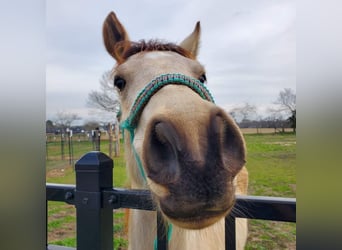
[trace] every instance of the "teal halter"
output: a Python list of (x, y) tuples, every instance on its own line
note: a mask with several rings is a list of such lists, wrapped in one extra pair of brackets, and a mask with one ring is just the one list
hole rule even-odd
[[(147, 180), (139, 155), (137, 153), (133, 144), (135, 133), (135, 129), (137, 128), (140, 116), (151, 97), (158, 91), (165, 86), (170, 84), (177, 85), (184, 85), (188, 87), (200, 95), (203, 99), (214, 103), (214, 99), (207, 88), (204, 83), (192, 77), (177, 73), (171, 74), (165, 74), (158, 76), (151, 81), (142, 89), (136, 98), (133, 104), (129, 115), (127, 119), (121, 123), (120, 127), (129, 131), (130, 135), (130, 140), (133, 152), (138, 168), (143, 179), (145, 184)], [(167, 234), (168, 242), (170, 241), (172, 234), (172, 224), (169, 224)], [(157, 240), (154, 240), (154, 249), (157, 249)]]

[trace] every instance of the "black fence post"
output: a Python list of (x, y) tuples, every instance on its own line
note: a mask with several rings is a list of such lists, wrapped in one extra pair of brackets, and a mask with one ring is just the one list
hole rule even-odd
[(96, 131), (95, 135), (96, 133), (96, 140), (95, 138), (96, 142), (96, 149), (94, 150), (99, 151), (101, 150), (100, 147), (101, 138), (100, 140), (101, 134), (101, 133), (99, 129), (100, 128), (96, 128), (95, 132)]
[(236, 249), (236, 219), (234, 216), (230, 215), (228, 215), (225, 219), (225, 248), (226, 250), (231, 249)]
[(64, 160), (64, 134), (62, 129), (61, 134), (61, 140), (60, 138), (61, 142), (61, 159)]
[(47, 161), (49, 157), (48, 156), (48, 139), (46, 135), (46, 159)]
[(75, 202), (77, 218), (77, 250), (113, 250), (113, 210), (108, 207), (104, 207), (102, 203), (102, 196), (101, 191), (108, 189), (112, 189), (113, 177), (113, 160), (103, 153), (94, 151), (86, 154), (79, 160), (75, 163), (76, 177), (76, 183)]
[(93, 146), (93, 150), (98, 151), (100, 151), (100, 144), (101, 138), (100, 140), (101, 134), (101, 133), (98, 127), (96, 128), (94, 128), (96, 129), (91, 131), (92, 139)]

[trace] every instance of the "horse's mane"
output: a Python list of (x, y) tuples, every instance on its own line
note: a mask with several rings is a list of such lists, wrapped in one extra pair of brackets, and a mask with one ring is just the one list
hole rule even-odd
[(129, 58), (129, 57), (141, 52), (154, 51), (169, 51), (177, 53), (183, 56), (188, 58), (195, 59), (195, 57), (188, 51), (177, 45), (173, 43), (164, 43), (158, 40), (151, 40), (147, 41), (143, 40), (138, 41), (140, 42), (122, 41), (120, 42), (116, 45), (118, 50), (121, 50), (119, 64), (123, 63), (123, 62)]

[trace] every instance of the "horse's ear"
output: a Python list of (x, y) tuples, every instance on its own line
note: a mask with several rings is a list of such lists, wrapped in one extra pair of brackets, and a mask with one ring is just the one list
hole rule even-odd
[(191, 34), (180, 43), (180, 47), (184, 48), (185, 49), (190, 52), (195, 58), (197, 55), (199, 46), (200, 34), (200, 22), (197, 22), (194, 30)]
[(114, 12), (110, 12), (106, 18), (103, 25), (103, 36), (104, 42), (106, 49), (111, 56), (118, 62), (122, 61), (122, 54), (125, 50), (125, 46), (129, 46), (129, 38), (127, 33), (125, 29), (116, 16)]

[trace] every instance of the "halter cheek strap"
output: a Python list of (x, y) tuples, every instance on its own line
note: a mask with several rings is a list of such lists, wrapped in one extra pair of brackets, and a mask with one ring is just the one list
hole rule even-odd
[[(170, 84), (179, 85), (183, 85), (188, 87), (200, 95), (203, 99), (214, 103), (214, 99), (207, 88), (206, 85), (197, 79), (181, 74), (175, 73), (173, 74), (167, 74), (161, 75), (155, 78), (145, 86), (138, 95), (135, 100), (133, 104), (129, 115), (127, 119), (121, 123), (120, 127), (124, 130), (125, 128), (130, 134), (130, 140), (133, 152), (139, 171), (144, 182), (146, 185), (147, 179), (140, 158), (133, 144), (134, 140), (135, 133), (141, 113), (148, 102), (155, 93), (165, 86)], [(172, 224), (168, 224), (167, 237), (169, 243), (172, 235)], [(157, 241), (155, 238), (154, 245), (154, 249), (157, 249)]]

